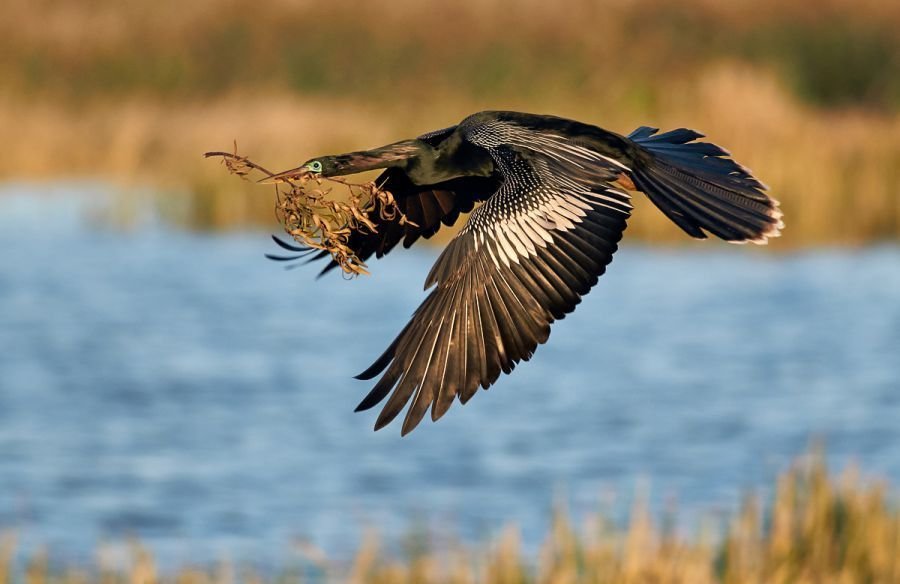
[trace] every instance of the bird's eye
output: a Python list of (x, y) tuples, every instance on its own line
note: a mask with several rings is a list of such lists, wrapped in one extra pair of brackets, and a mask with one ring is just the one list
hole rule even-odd
[(318, 172), (316, 173), (322, 172), (323, 168), (322, 162), (318, 161), (313, 161), (307, 165), (307, 168), (313, 172)]

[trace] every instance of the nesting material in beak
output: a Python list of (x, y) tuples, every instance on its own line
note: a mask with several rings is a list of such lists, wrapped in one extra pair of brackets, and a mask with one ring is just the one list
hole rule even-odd
[[(253, 171), (265, 175), (257, 182), (275, 185), (276, 213), (285, 230), (300, 246), (294, 251), (322, 250), (329, 253), (346, 275), (368, 274), (366, 265), (353, 249), (352, 236), (356, 233), (377, 233), (379, 224), (397, 222), (401, 225), (409, 223), (390, 192), (381, 189), (373, 182), (358, 184), (334, 177), (324, 178), (303, 166), (278, 173), (272, 173), (238, 153), (208, 152), (205, 157), (220, 157), (229, 172), (245, 178)], [(336, 184), (345, 194), (337, 198), (330, 197)], [(276, 257), (272, 259), (287, 260), (295, 258)]]

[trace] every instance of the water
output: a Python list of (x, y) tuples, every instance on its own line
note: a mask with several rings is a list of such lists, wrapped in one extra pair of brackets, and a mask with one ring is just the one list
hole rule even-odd
[(264, 233), (196, 234), (174, 231), (149, 220), (125, 231), (100, 227), (92, 218), (103, 193), (95, 184), (70, 187), (7, 185), (0, 194), (0, 524), (17, 530), (23, 548), (48, 544), (56, 558), (89, 559), (97, 543), (137, 534), (168, 566), (230, 558), (274, 565), (291, 555), (292, 542), (303, 538), (339, 557), (351, 554), (365, 526), (376, 527), (395, 542), (417, 521), (477, 542), (511, 522), (522, 527), (527, 545), (539, 544), (555, 500), (565, 498), (574, 516), (597, 509), (604, 493), (619, 493), (615, 509), (627, 509), (632, 493), (648, 484), (655, 509), (674, 498), (685, 516), (733, 509), (749, 489), (762, 488), (816, 437), (823, 438), (834, 463), (856, 458), (866, 472), (900, 482), (900, 247), (769, 255), (734, 246), (712, 244), (680, 251), (627, 246), (573, 316), (555, 325), (550, 343), (495, 387), (401, 440), (398, 424), (373, 434), (374, 412), (351, 412), (370, 385), (350, 378), (377, 357), (424, 295), (420, 287), (436, 252), (430, 249), (402, 251), (372, 265), (374, 276), (347, 282), (336, 276), (314, 281), (313, 270), (284, 271), (261, 257), (273, 248)]

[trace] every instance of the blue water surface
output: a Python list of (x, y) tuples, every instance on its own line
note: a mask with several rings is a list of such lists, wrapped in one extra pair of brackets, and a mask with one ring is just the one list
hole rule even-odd
[(555, 500), (565, 499), (576, 518), (597, 508), (605, 493), (618, 493), (615, 507), (626, 510), (634, 492), (646, 484), (655, 510), (675, 499), (684, 516), (734, 509), (748, 490), (763, 488), (818, 436), (834, 463), (856, 458), (865, 472), (900, 484), (900, 247), (773, 253), (716, 243), (676, 250), (625, 245), (600, 283), (573, 315), (555, 325), (550, 342), (497, 386), (401, 439), (398, 424), (373, 434), (375, 411), (355, 415), (353, 408), (371, 385), (351, 378), (380, 354), (424, 296), (421, 284), (438, 251), (428, 247), (395, 253), (371, 265), (373, 275), (348, 282), (336, 275), (315, 281), (313, 268), (287, 272), (261, 256), (274, 248), (264, 232), (190, 233), (145, 220), (122, 230), (95, 219), (110, 194), (102, 185), (9, 185), (0, 192), (0, 528), (15, 529), (23, 549), (47, 545), (56, 558), (90, 559), (98, 543), (138, 535), (168, 566), (230, 558), (274, 566), (292, 553), (294, 542), (304, 539), (338, 557), (351, 555), (365, 527), (375, 527), (395, 542), (416, 522), (478, 542), (512, 522), (522, 528), (526, 545), (539, 545)]

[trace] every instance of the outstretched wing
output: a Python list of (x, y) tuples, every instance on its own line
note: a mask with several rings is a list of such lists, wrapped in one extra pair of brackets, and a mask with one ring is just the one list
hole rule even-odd
[[(392, 194), (399, 210), (409, 221), (401, 224), (399, 216), (392, 214), (392, 220), (382, 219), (380, 202), (367, 216), (376, 227), (376, 231), (360, 230), (352, 233), (347, 245), (363, 262), (373, 256), (381, 258), (402, 241), (405, 248), (409, 248), (421, 237), (428, 239), (438, 232), (442, 225), (452, 226), (462, 213), (469, 213), (476, 203), (485, 199), (495, 191), (499, 181), (495, 178), (463, 177), (432, 185), (414, 185), (403, 170), (396, 168), (388, 168), (374, 181), (378, 186)], [(290, 261), (307, 256), (309, 261), (326, 258), (330, 254), (326, 251), (312, 251), (308, 248), (274, 238), (279, 247), (300, 254), (293, 256), (266, 255), (271, 259), (278, 261)], [(421, 135), (419, 139), (436, 146), (455, 130), (455, 126)], [(320, 276), (337, 267), (337, 263), (332, 260), (321, 271)]]
[(548, 340), (551, 323), (571, 312), (604, 272), (616, 250), (631, 209), (629, 195), (614, 182), (627, 168), (612, 158), (571, 142), (551, 129), (537, 130), (509, 121), (471, 122), (465, 130), (466, 139), (488, 150), (505, 180), (495, 193), (471, 215), (464, 229), (455, 237), (440, 256), (427, 279), (425, 287), (436, 286), (383, 355), (358, 378), (369, 379), (385, 372), (356, 410), (373, 408), (393, 391), (376, 422), (376, 430), (391, 422), (411, 399), (401, 433), (406, 434), (419, 423), (430, 406), (433, 421), (443, 416), (457, 396), (465, 404), (481, 386), (486, 389), (504, 372), (509, 373), (520, 360), (529, 360), (538, 345)]

